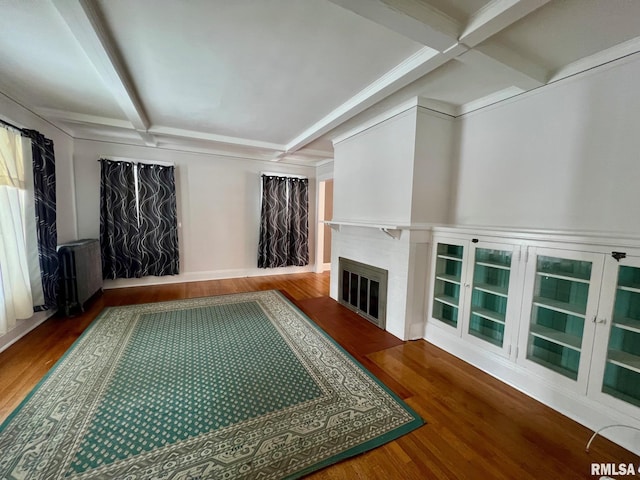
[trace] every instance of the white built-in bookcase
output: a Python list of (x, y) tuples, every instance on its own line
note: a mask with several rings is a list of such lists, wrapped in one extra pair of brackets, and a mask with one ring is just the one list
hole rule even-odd
[[(443, 348), (555, 408), (595, 430), (613, 423), (640, 427), (640, 241), (589, 235), (571, 235), (559, 233), (512, 232), (445, 227), (433, 227), (430, 281), (427, 294), (425, 339)], [(624, 434), (610, 431), (608, 436), (633, 451), (640, 452), (640, 435), (628, 430)]]

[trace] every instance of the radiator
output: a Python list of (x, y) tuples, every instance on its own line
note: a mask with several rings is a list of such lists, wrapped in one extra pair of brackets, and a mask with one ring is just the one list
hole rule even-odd
[(60, 245), (57, 247), (60, 269), (60, 298), (59, 305), (68, 317), (72, 313), (83, 312), (85, 303), (103, 287), (100, 245), (98, 240), (92, 239), (86, 239)]

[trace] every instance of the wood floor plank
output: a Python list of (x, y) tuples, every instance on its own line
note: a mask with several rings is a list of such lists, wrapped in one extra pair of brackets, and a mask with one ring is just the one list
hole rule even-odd
[(109, 290), (90, 304), (85, 313), (71, 318), (53, 317), (0, 354), (0, 421), (4, 420), (105, 307), (273, 289), (279, 290), (357, 360), (427, 420), (426, 425), (388, 444), (309, 475), (315, 479), (516, 479), (590, 479), (590, 463), (640, 463), (639, 457), (599, 436), (588, 454), (583, 450), (592, 432), (564, 416), (423, 340), (402, 342), (329, 298), (329, 274), (283, 275), (115, 289)]

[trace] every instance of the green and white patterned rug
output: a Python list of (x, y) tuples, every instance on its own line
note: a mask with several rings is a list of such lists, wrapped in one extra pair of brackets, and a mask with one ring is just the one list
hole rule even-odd
[(110, 308), (102, 313), (11, 416), (0, 427), (0, 479), (172, 479), (295, 478), (390, 441), (422, 425), (422, 419), (363, 368), (278, 292), (271, 291)]

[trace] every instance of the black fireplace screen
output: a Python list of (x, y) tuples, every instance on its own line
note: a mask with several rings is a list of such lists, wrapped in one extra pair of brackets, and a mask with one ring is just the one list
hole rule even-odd
[(353, 310), (379, 327), (384, 329), (386, 325), (386, 296), (388, 271), (376, 267), (340, 257), (339, 262), (339, 302)]

